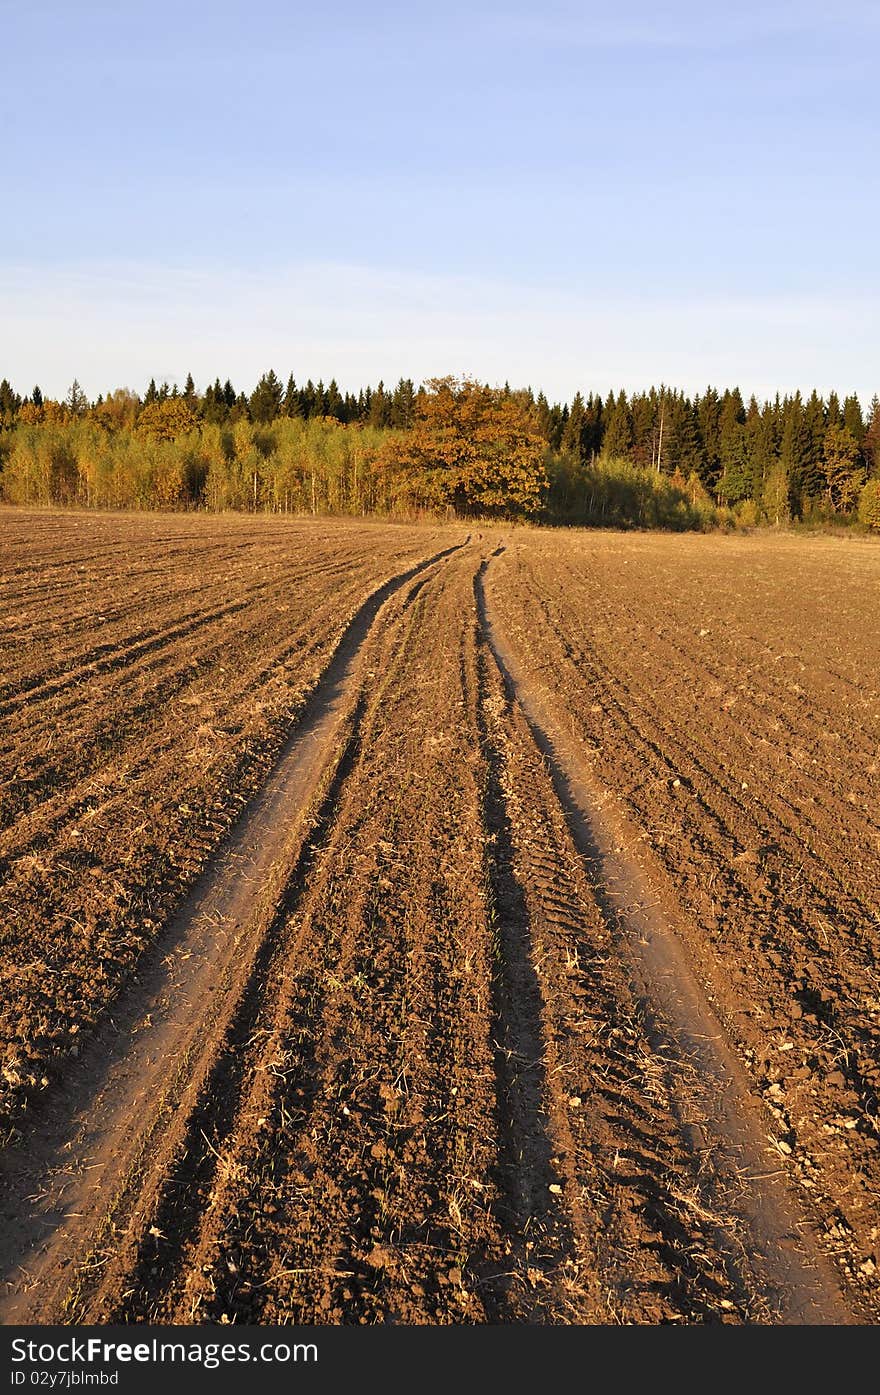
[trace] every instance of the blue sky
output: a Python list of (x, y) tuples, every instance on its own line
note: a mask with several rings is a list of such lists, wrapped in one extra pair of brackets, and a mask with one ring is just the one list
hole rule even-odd
[(61, 394), (76, 373), (90, 393), (193, 373), (200, 386), (219, 373), (248, 388), (268, 365), (299, 378), (336, 375), (343, 386), (451, 371), (543, 387), (553, 397), (664, 380), (694, 391), (711, 381), (760, 394), (810, 387), (880, 391), (880, 288), (877, 281), (880, 5), (864, 3), (642, 3), (370, 3), (82, 3), (0, 2), (0, 110), (5, 152), (0, 228), (0, 376)]

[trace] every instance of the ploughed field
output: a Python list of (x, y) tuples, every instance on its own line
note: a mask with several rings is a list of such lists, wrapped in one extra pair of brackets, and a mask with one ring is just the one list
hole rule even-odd
[(5, 1147), (0, 1155), (0, 1314), (5, 1322), (875, 1322), (880, 1314), (880, 625), (880, 548), (867, 541), (633, 535), (315, 520), (4, 513), (0, 514), (2, 1093)]

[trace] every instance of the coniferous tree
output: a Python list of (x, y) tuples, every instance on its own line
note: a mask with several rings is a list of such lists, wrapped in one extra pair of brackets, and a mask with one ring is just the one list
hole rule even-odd
[(88, 399), (77, 379), (74, 379), (65, 399), (65, 404), (73, 416), (83, 416), (88, 409), (89, 405)]
[(716, 487), (721, 474), (720, 440), (721, 399), (715, 387), (709, 386), (699, 401), (698, 418), (704, 454), (704, 471), (700, 476), (706, 488), (712, 489)]
[(632, 397), (630, 405), (632, 429), (632, 440), (631, 453), (633, 461), (641, 468), (649, 468), (653, 466), (656, 443), (655, 403), (650, 394), (641, 393)]
[(608, 458), (625, 457), (629, 454), (632, 444), (632, 426), (626, 392), (622, 390), (615, 400), (613, 392), (609, 394), (606, 404), (606, 423), (601, 452)]
[(863, 451), (867, 470), (870, 475), (875, 476), (880, 475), (880, 398), (875, 394), (870, 405), (863, 447)]
[(325, 415), (341, 422), (345, 421), (344, 410), (344, 402), (334, 377), (328, 387), (325, 400)]
[(3, 378), (0, 382), (0, 420), (4, 419), (11, 422), (18, 411), (21, 404), (21, 399), (15, 392), (7, 378)]
[(585, 448), (588, 458), (592, 459), (600, 453), (604, 431), (604, 416), (603, 401), (600, 394), (591, 394), (586, 404), (585, 419)]
[(400, 378), (392, 398), (391, 425), (399, 428), (410, 429), (415, 419), (415, 388), (412, 380)]
[(798, 392), (784, 404), (782, 437), (780, 448), (780, 465), (788, 485), (790, 511), (800, 514), (802, 510), (803, 496), (803, 477), (809, 462), (811, 444), (806, 425), (804, 408), (800, 393)]
[(390, 395), (386, 392), (383, 380), (380, 380), (372, 394), (369, 415), (369, 421), (371, 425), (380, 428), (390, 425), (391, 415), (391, 404)]
[(42, 407), (44, 401), (42, 392), (39, 385), (35, 385), (32, 391), (31, 399), (35, 407)]
[(745, 425), (745, 411), (740, 392), (737, 388), (724, 394), (721, 405), (718, 440), (720, 475), (717, 487), (718, 496), (726, 503), (735, 503), (747, 497), (749, 486), (749, 475), (746, 446)]
[(205, 421), (217, 425), (221, 424), (226, 421), (229, 412), (224, 389), (218, 377), (206, 390), (202, 404), (202, 416)]
[(539, 392), (536, 401), (536, 425), (539, 433), (549, 444), (551, 432), (551, 421), (549, 403), (543, 392)]
[(746, 497), (760, 503), (763, 493), (764, 483), (768, 475), (774, 458), (772, 422), (769, 407), (761, 408), (753, 395), (747, 408), (744, 432), (744, 443), (748, 488)]
[(270, 424), (279, 414), (284, 394), (283, 386), (274, 371), (270, 369), (260, 379), (248, 402), (251, 418), (259, 424)]
[(569, 414), (567, 404), (554, 403), (550, 409), (549, 416), (549, 444), (554, 451), (559, 451)]
[(291, 373), (288, 379), (282, 404), (282, 410), (284, 415), (289, 418), (302, 416), (302, 410), (299, 393), (293, 376)]
[(826, 425), (824, 403), (814, 389), (804, 408), (804, 422), (806, 434), (803, 457), (797, 482), (803, 504), (807, 506), (821, 497), (825, 488), (825, 478), (823, 466)]
[(861, 451), (865, 437), (865, 424), (860, 403), (858, 398), (855, 394), (845, 397), (842, 414), (843, 424), (849, 431)]
[(573, 399), (567, 421), (563, 430), (561, 445), (563, 452), (569, 455), (580, 464), (585, 458), (585, 429), (586, 423), (585, 406), (582, 394), (578, 391)]
[(681, 397), (676, 402), (671, 413), (671, 427), (669, 436), (667, 461), (686, 479), (692, 474), (702, 477), (705, 459), (699, 427), (698, 412), (687, 399)]

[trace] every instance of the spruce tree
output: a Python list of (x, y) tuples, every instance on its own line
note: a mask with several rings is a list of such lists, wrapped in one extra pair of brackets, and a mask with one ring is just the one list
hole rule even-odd
[(856, 395), (850, 395), (845, 398), (843, 406), (843, 424), (849, 431), (851, 435), (861, 450), (865, 437), (865, 425), (859, 400)]
[(863, 452), (868, 473), (873, 477), (880, 475), (880, 398), (875, 394), (870, 405), (863, 447)]
[(344, 402), (334, 377), (328, 386), (325, 399), (325, 415), (341, 422), (344, 420)]
[(202, 415), (206, 421), (216, 424), (221, 424), (227, 419), (229, 410), (224, 389), (218, 377), (206, 390), (202, 404)]
[(549, 416), (549, 443), (553, 451), (560, 451), (562, 438), (568, 418), (568, 409), (567, 404), (554, 403), (550, 409)]
[(302, 412), (299, 393), (293, 375), (289, 374), (282, 405), (283, 414), (289, 418), (301, 416)]
[(407, 429), (413, 425), (415, 413), (415, 392), (413, 380), (401, 378), (392, 396), (391, 421), (391, 426)]
[(21, 404), (21, 399), (15, 392), (7, 378), (3, 378), (0, 382), (0, 418), (5, 418), (11, 421), (17, 412)]
[(721, 474), (720, 445), (720, 433), (721, 399), (716, 389), (710, 385), (700, 399), (698, 409), (698, 419), (704, 454), (704, 471), (700, 477), (708, 489), (715, 489)]
[(683, 395), (672, 405), (668, 452), (664, 451), (664, 455), (669, 466), (674, 470), (678, 470), (686, 479), (695, 472), (701, 479), (705, 466), (705, 455), (700, 434), (698, 414), (694, 406)]
[(609, 393), (609, 397), (606, 406), (606, 424), (602, 447), (602, 452), (608, 458), (629, 457), (632, 446), (632, 425), (626, 392), (622, 390), (615, 401), (613, 393)]
[(642, 393), (632, 396), (630, 405), (632, 429), (632, 460), (642, 468), (649, 468), (653, 463), (653, 456), (655, 441), (655, 420), (654, 405), (649, 394)]
[(88, 399), (77, 379), (74, 379), (65, 399), (65, 404), (73, 416), (83, 416), (88, 409), (89, 404)]
[(603, 402), (600, 395), (591, 393), (586, 405), (585, 417), (584, 440), (587, 458), (592, 459), (600, 453), (604, 431), (604, 415)]
[(390, 426), (392, 413), (392, 394), (385, 389), (384, 381), (380, 380), (372, 394), (370, 405), (369, 418), (370, 424), (376, 427), (384, 428)]
[(549, 403), (543, 392), (539, 392), (536, 401), (536, 426), (540, 435), (549, 443), (551, 432), (551, 424)]
[(766, 405), (762, 410), (754, 396), (750, 400), (747, 410), (744, 432), (746, 465), (746, 475), (748, 483), (747, 497), (759, 503), (762, 497), (764, 485), (774, 458), (772, 425), (770, 408)]
[(826, 424), (824, 403), (814, 389), (804, 408), (804, 422), (806, 433), (805, 449), (797, 482), (799, 486), (802, 500), (806, 504), (821, 497), (825, 488), (825, 477), (823, 465)]
[(784, 408), (784, 423), (780, 451), (780, 464), (788, 485), (791, 511), (801, 515), (803, 508), (803, 481), (805, 470), (809, 462), (811, 442), (807, 430), (803, 403), (799, 391), (788, 401)]
[(250, 397), (248, 405), (252, 420), (259, 424), (268, 424), (275, 420), (280, 411), (284, 393), (282, 384), (272, 369), (262, 376)]
[(581, 393), (577, 392), (573, 400), (567, 421), (563, 430), (561, 442), (561, 450), (580, 464), (585, 458), (585, 404)]
[(738, 502), (748, 496), (750, 483), (746, 445), (745, 424), (745, 412), (740, 392), (738, 388), (724, 393), (720, 412), (718, 441), (720, 476), (716, 489), (719, 498), (728, 504)]

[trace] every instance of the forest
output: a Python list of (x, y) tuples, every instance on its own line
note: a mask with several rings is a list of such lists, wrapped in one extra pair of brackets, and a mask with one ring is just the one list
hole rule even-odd
[(876, 394), (866, 411), (856, 396), (786, 394), (766, 401), (711, 387), (693, 397), (664, 385), (641, 392), (577, 393), (570, 403), (550, 403), (544, 393), (449, 377), (430, 380), (417, 388), (412, 380), (342, 393), (336, 381), (299, 384), (267, 371), (249, 394), (218, 378), (200, 392), (189, 374), (183, 387), (152, 381), (143, 395), (123, 387), (91, 401), (76, 380), (62, 402), (45, 396), (38, 386), (22, 397), (5, 377), (0, 384), (0, 497), (5, 503), (120, 509), (193, 509), (349, 515), (519, 517), (545, 523), (685, 529), (798, 523), (880, 529), (880, 402)]

